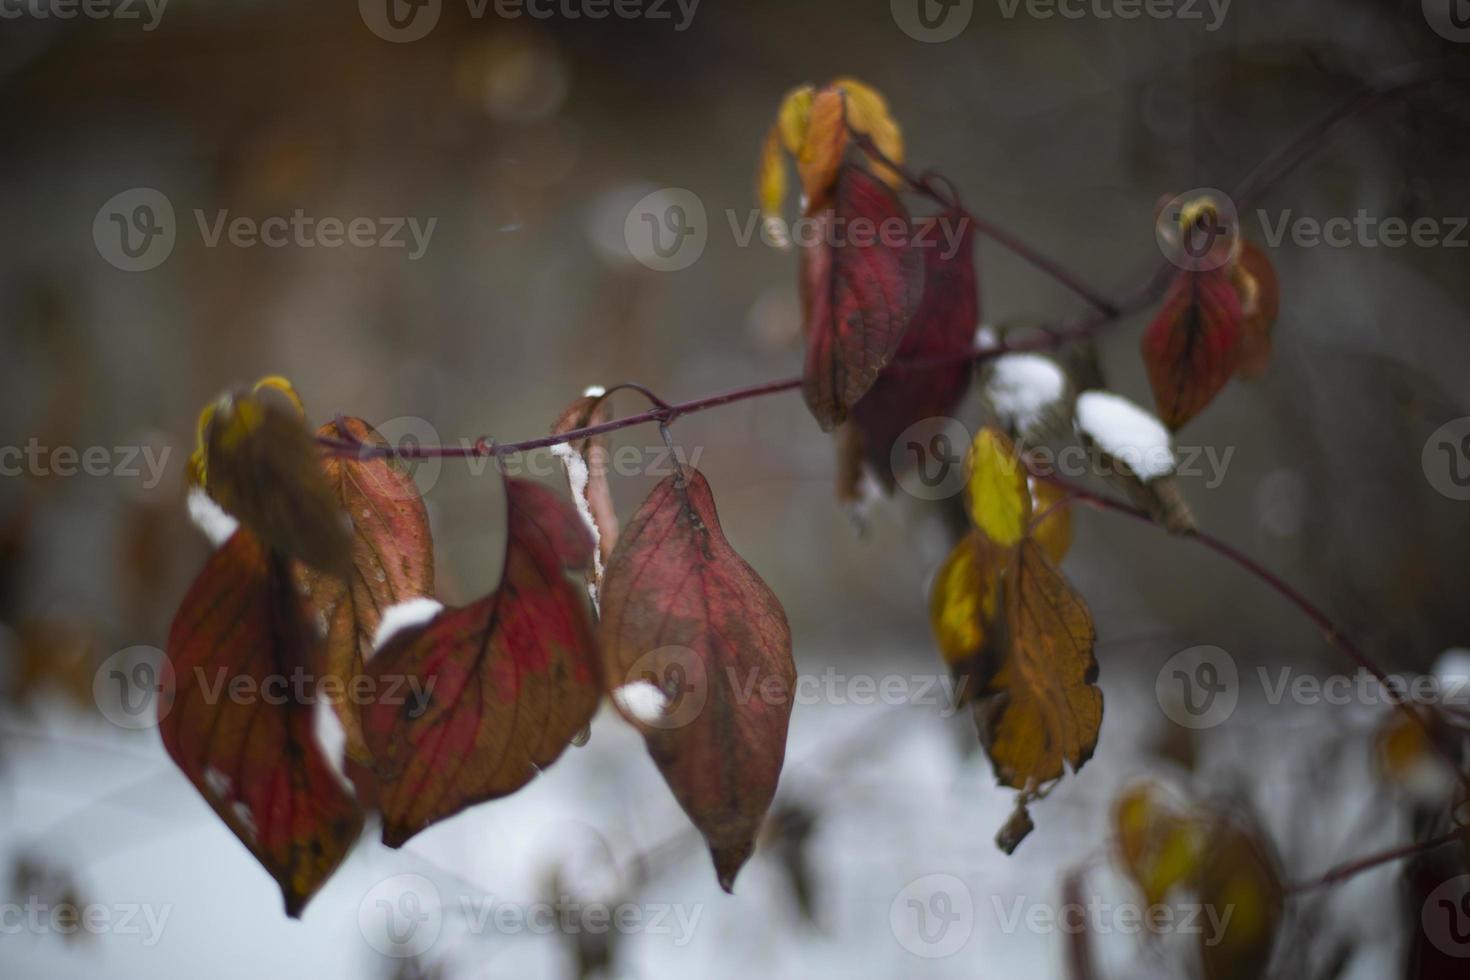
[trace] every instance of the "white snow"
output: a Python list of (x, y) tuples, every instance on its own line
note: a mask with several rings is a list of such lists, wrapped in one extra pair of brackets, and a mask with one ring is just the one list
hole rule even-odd
[(612, 695), (619, 707), (638, 720), (648, 724), (655, 724), (661, 720), (668, 705), (668, 698), (662, 690), (650, 681), (640, 680), (615, 689)]
[(209, 496), (203, 488), (195, 486), (189, 489), (187, 496), (187, 505), (190, 518), (216, 549), (220, 547), (235, 533), (239, 526), (238, 520), (227, 513)]
[(600, 385), (591, 385), (585, 389), (583, 393), (584, 397), (602, 398), (606, 393), (606, 389)]
[(1033, 431), (1041, 422), (1048, 411), (1065, 397), (1067, 384), (1065, 372), (1049, 358), (1033, 353), (1012, 353), (999, 356), (993, 363), (985, 392), (991, 408), (1006, 425), (1019, 432)]
[(1076, 426), (1105, 452), (1126, 465), (1141, 479), (1146, 482), (1173, 472), (1176, 466), (1169, 432), (1158, 419), (1132, 402), (1111, 392), (1089, 390), (1078, 397), (1076, 407)]
[(355, 789), (345, 771), (346, 734), (334, 706), (324, 698), (317, 698), (313, 710), (313, 733), (331, 772), (341, 787), (350, 795), (355, 795)]
[(578, 514), (587, 528), (593, 540), (593, 580), (588, 583), (588, 591), (595, 609), (599, 609), (597, 585), (603, 578), (603, 565), (601, 557), (600, 530), (592, 514), (588, 497), (589, 469), (585, 458), (567, 442), (550, 446), (551, 453), (562, 461), (565, 468), (573, 500)]
[(418, 597), (388, 607), (383, 614), (373, 642), (374, 653), (380, 651), (395, 634), (405, 629), (432, 621), (444, 608), (443, 604), (433, 599)]

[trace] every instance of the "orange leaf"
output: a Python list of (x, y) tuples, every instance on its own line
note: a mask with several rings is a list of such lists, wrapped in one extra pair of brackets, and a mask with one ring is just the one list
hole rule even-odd
[(585, 568), (591, 559), (593, 544), (578, 515), (542, 486), (518, 479), (507, 481), (507, 542), (501, 581), (494, 592), (467, 606), (443, 611), (430, 621), (392, 634), (366, 667), (382, 691), (405, 678), (427, 697), (398, 704), (377, 700), (362, 710), (364, 733), (379, 784), (384, 843), (396, 848), (423, 829), (474, 804), (513, 793), (558, 758), (571, 740), (588, 725), (600, 699), (599, 665), (584, 591), (565, 578), (564, 570)]
[(256, 536), (243, 527), (212, 555), (181, 604), (170, 631), (167, 652), (176, 686), (172, 702), (160, 698), (160, 731), (167, 752), (222, 819), (280, 884), (288, 914), (295, 917), (345, 857), (361, 830), (363, 816), (356, 802), (337, 780), (314, 737), (313, 700), (298, 682), (320, 658), (321, 639), (310, 624), (285, 559), (270, 552)]
[(1242, 239), (1240, 252), (1232, 272), (1234, 281), (1240, 296), (1243, 314), (1242, 343), (1239, 371), (1247, 377), (1257, 377), (1266, 370), (1272, 351), (1272, 331), (1279, 312), (1279, 285), (1273, 265), (1262, 250), (1250, 242)]
[[(325, 459), (322, 465), (339, 505), (351, 520), (353, 573), (349, 582), (298, 564), (295, 569), (302, 588), (328, 628), (324, 663), (318, 666), (322, 675), (337, 678), (340, 691), (349, 691), (363, 671), (385, 608), (415, 598), (432, 596), (434, 588), (432, 541), (426, 510), (413, 479), (396, 460), (385, 458), (354, 459), (333, 456)], [(332, 704), (345, 732), (347, 755), (361, 765), (371, 765), (354, 697), (340, 697)], [(356, 441), (366, 446), (384, 446), (387, 442), (362, 419), (348, 418), (322, 426), (318, 436)]]
[(1160, 418), (1170, 429), (1178, 429), (1201, 411), (1219, 393), (1239, 364), (1242, 317), (1240, 302), (1228, 270), (1224, 267), (1202, 271), (1181, 270), (1170, 286), (1162, 307), (1143, 335), (1142, 352)]
[(844, 102), (841, 92), (831, 88), (824, 88), (815, 94), (809, 109), (804, 140), (797, 158), (797, 170), (802, 182), (806, 214), (811, 215), (828, 206), (847, 143), (847, 134), (844, 119)]
[[(630, 521), (608, 566), (602, 605), (602, 636), (607, 681), (625, 715), (642, 731), (650, 753), (678, 801), (708, 842), (721, 886), (729, 891), (738, 872), (754, 850), (756, 836), (774, 795), (783, 761), (795, 679), (790, 630), (778, 599), (724, 538), (707, 481), (696, 469), (684, 467), (658, 484)], [(641, 710), (628, 706), (640, 695), (653, 701)]]

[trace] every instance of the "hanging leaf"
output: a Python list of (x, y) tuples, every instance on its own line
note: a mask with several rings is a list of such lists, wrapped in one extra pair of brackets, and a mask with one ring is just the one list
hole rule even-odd
[(1143, 335), (1142, 353), (1160, 418), (1171, 430), (1177, 430), (1201, 411), (1227, 383), (1240, 361), (1242, 318), (1240, 302), (1228, 271), (1225, 267), (1203, 271), (1182, 270), (1170, 285), (1162, 307)]
[(931, 589), (930, 602), (931, 626), (945, 662), (957, 670), (984, 653), (993, 640), (1000, 581), (1009, 554), (979, 530), (972, 530), (956, 546), (937, 572)]
[(341, 862), (361, 831), (363, 816), (356, 802), (338, 781), (314, 738), (314, 715), (310, 692), (297, 683), (321, 657), (321, 638), (310, 623), (285, 559), (271, 553), (251, 531), (242, 528), (211, 556), (181, 604), (170, 631), (166, 650), (176, 684), (172, 700), (160, 699), (160, 730), (165, 749), (219, 816), (280, 884), (288, 915), (295, 917)]
[(1041, 545), (1028, 538), (1021, 541), (1003, 577), (1003, 616), (1007, 635), (1006, 656), (992, 676), (982, 678), (984, 696), (975, 702), (976, 722), (1000, 782), (1023, 791), (1063, 776), (1064, 764), (1077, 771), (1091, 756), (1096, 745), (1102, 714), (1102, 694), (1096, 686), (1095, 633), (1088, 609), (1051, 562)]
[[(721, 886), (730, 891), (737, 873), (754, 850), (755, 838), (775, 792), (783, 761), (795, 679), (790, 630), (778, 599), (724, 538), (707, 481), (696, 469), (685, 466), (659, 483), (629, 522), (608, 567), (602, 602), (602, 639), (607, 683), (630, 721), (642, 731), (650, 753), (681, 806), (707, 840)], [(653, 710), (628, 710), (630, 691), (652, 684)]]
[(1052, 562), (1059, 565), (1070, 548), (1072, 540), (1072, 523), (1071, 506), (1066, 501), (1068, 492), (1056, 484), (1034, 478), (1029, 481), (1032, 501), (1031, 510), (1033, 515), (1029, 534), (1043, 547)]
[(600, 670), (585, 594), (564, 576), (565, 570), (584, 570), (592, 558), (593, 544), (579, 516), (541, 485), (511, 479), (507, 483), (507, 540), (501, 581), (494, 592), (465, 607), (443, 611), (428, 622), (391, 634), (366, 667), (382, 691), (392, 684), (422, 694), (395, 704), (378, 699), (362, 711), (364, 733), (378, 781), (384, 843), (396, 848), (423, 829), (474, 804), (513, 793), (558, 758), (574, 737), (588, 725), (600, 699)]
[(285, 557), (295, 558), (319, 570), (345, 578), (351, 571), (351, 543), (346, 520), (322, 473), (318, 450), (304, 421), (300, 400), (285, 379), (273, 377), (260, 380), (252, 390), (229, 393), (204, 410), (199, 420), (197, 448), (191, 462), (190, 474), (225, 511), (254, 532), (268, 548)]
[[(956, 212), (935, 219), (960, 232), (952, 255), (943, 235), (924, 236), (932, 245), (921, 249), (925, 268), (921, 300), (895, 352), (896, 361), (957, 354), (970, 350), (980, 314), (973, 253), (973, 227), (969, 220)], [(963, 360), (941, 367), (905, 368), (901, 363), (887, 366), (866, 394), (853, 406), (852, 415), (869, 469), (891, 493), (895, 480), (890, 457), (893, 445), (907, 428), (924, 419), (949, 415), (964, 395), (972, 374), (971, 362)]]
[(1027, 471), (1016, 453), (1010, 439), (997, 428), (986, 426), (975, 436), (970, 453), (970, 467), (965, 499), (969, 513), (976, 526), (997, 544), (1004, 548), (1012, 547), (1028, 533), (1031, 516), (1032, 500)]
[(1204, 848), (1199, 874), (1193, 884), (1200, 904), (1222, 921), (1229, 914), (1221, 936), (1210, 930), (1199, 933), (1198, 948), (1203, 961), (1207, 980), (1254, 980), (1267, 975), (1273, 949), (1283, 916), (1284, 894), (1277, 863), (1253, 827), (1231, 817), (1216, 823)]
[(805, 203), (805, 212), (809, 215), (829, 206), (847, 144), (847, 133), (844, 120), (844, 105), (841, 93), (831, 88), (824, 88), (815, 94), (811, 101), (803, 143), (797, 158), (797, 168), (802, 184)]
[(1232, 278), (1240, 298), (1243, 317), (1241, 350), (1239, 370), (1245, 377), (1257, 377), (1266, 370), (1272, 351), (1272, 331), (1279, 312), (1279, 285), (1273, 265), (1262, 249), (1242, 238), (1239, 255), (1232, 270)]
[[(350, 518), (352, 531), (351, 553), (353, 573), (347, 581), (300, 564), (295, 567), (298, 580), (321, 622), (328, 624), (323, 664), (314, 666), (323, 677), (335, 678), (337, 690), (348, 693), (362, 674), (385, 609), (412, 599), (433, 596), (434, 566), (428, 514), (412, 477), (397, 460), (389, 458), (348, 458), (328, 456), (322, 465), (338, 506)], [(333, 708), (345, 731), (347, 756), (364, 767), (371, 765), (354, 696), (335, 698)], [(322, 426), (317, 436), (347, 440), (369, 448), (388, 445), (376, 430), (359, 418), (348, 418)]]
[(803, 246), (801, 282), (807, 347), (802, 394), (822, 429), (830, 430), (845, 419), (850, 408), (866, 394), (898, 348), (922, 293), (923, 257), (910, 244), (907, 233), (899, 242), (877, 233), (862, 237), (852, 234), (855, 221), (871, 222), (871, 229), (893, 227), (893, 221), (909, 227), (901, 204), (886, 186), (858, 166), (844, 166), (839, 173), (835, 207), (818, 220), (821, 233), (815, 243)]
[[(595, 605), (605, 571), (605, 564), (615, 547), (619, 533), (619, 523), (608, 482), (609, 454), (606, 436), (595, 436), (553, 446), (551, 452), (562, 460), (575, 506), (596, 543), (593, 560), (587, 574), (589, 590)], [(552, 425), (551, 432), (556, 435), (606, 422), (611, 418), (607, 400), (601, 389), (594, 389), (573, 403)]]

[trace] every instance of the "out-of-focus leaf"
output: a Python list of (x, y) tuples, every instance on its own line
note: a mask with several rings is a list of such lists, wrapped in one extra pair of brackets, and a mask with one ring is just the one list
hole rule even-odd
[(810, 85), (801, 85), (789, 91), (783, 99), (779, 109), (776, 124), (782, 146), (788, 153), (795, 155), (799, 153), (806, 140), (816, 90)]
[(1022, 790), (1062, 777), (1065, 765), (1076, 771), (1090, 758), (1095, 748), (1102, 717), (1102, 693), (1096, 686), (1095, 633), (1089, 612), (1037, 542), (1026, 537), (1017, 546), (1003, 581), (1003, 613), (1007, 638), (1006, 655), (992, 675), (981, 678), (983, 695), (974, 702), (977, 726), (1000, 783)]
[(1150, 906), (1163, 902), (1173, 889), (1188, 882), (1198, 872), (1204, 841), (1203, 830), (1196, 819), (1171, 803), (1153, 783), (1141, 782), (1126, 789), (1115, 802), (1113, 809), (1113, 831), (1120, 863)]
[[(924, 267), (922, 297), (895, 353), (896, 361), (954, 354), (970, 350), (980, 313), (973, 252), (973, 225), (962, 215), (950, 214), (938, 219), (959, 232), (952, 254), (943, 234), (925, 232), (917, 241), (928, 241), (930, 246), (922, 248)], [(895, 481), (891, 460), (893, 445), (906, 429), (924, 419), (950, 415), (970, 384), (972, 365), (965, 359), (946, 366), (913, 368), (893, 363), (883, 370), (867, 393), (853, 406), (851, 417), (861, 435), (863, 455), (871, 472), (891, 491)]]
[[(833, 81), (831, 86), (845, 93), (848, 125), (855, 131), (867, 135), (881, 154), (895, 164), (904, 164), (904, 144), (900, 128), (890, 115), (886, 100), (878, 91), (855, 79), (844, 77)], [(901, 188), (902, 177), (876, 160), (871, 160), (874, 170), (895, 189)]]
[[(897, 351), (922, 294), (924, 260), (905, 233), (896, 241), (881, 229), (908, 226), (908, 218), (899, 201), (885, 185), (859, 166), (847, 165), (838, 174), (834, 208), (819, 218), (817, 241), (803, 244), (801, 281), (807, 349), (802, 391), (811, 412), (825, 431), (845, 420), (851, 407), (866, 394)], [(854, 221), (870, 222), (871, 235), (854, 234)]]
[(1171, 430), (1177, 430), (1201, 411), (1227, 383), (1239, 363), (1242, 320), (1240, 301), (1227, 268), (1200, 271), (1182, 270), (1172, 282), (1160, 310), (1146, 330), (1142, 342), (1142, 353), (1160, 418)]
[(169, 634), (167, 650), (175, 685), (172, 697), (159, 696), (161, 736), (170, 756), (223, 820), (280, 884), (288, 915), (299, 916), (306, 903), (341, 862), (359, 834), (364, 819), (356, 802), (337, 780), (315, 739), (313, 702), (296, 680), (320, 662), (322, 639), (311, 623), (286, 560), (271, 551), (250, 530), (242, 528), (211, 556), (181, 604)]
[(1208, 929), (1199, 934), (1198, 948), (1203, 961), (1207, 980), (1254, 980), (1267, 975), (1275, 940), (1283, 920), (1284, 892), (1276, 860), (1253, 828), (1233, 818), (1217, 822), (1204, 848), (1199, 875), (1193, 884), (1199, 901), (1206, 909), (1212, 909), (1217, 922), (1230, 915), (1221, 936)]
[(988, 426), (977, 433), (970, 450), (970, 466), (965, 499), (970, 515), (976, 526), (1001, 547), (1012, 547), (1028, 533), (1032, 510), (1032, 500), (1026, 469), (1017, 455), (1011, 440), (997, 428)]
[(1054, 563), (1060, 564), (1070, 547), (1072, 540), (1072, 517), (1070, 504), (1065, 502), (1067, 492), (1056, 484), (1041, 479), (1030, 479), (1032, 521), (1030, 534), (1040, 544)]
[(844, 105), (841, 93), (834, 89), (826, 88), (816, 93), (811, 102), (805, 136), (801, 149), (797, 156), (797, 170), (802, 182), (807, 214), (811, 214), (829, 205), (847, 144), (847, 134), (844, 122)]
[(1246, 377), (1257, 377), (1266, 370), (1272, 351), (1272, 331), (1279, 312), (1279, 285), (1273, 265), (1262, 249), (1242, 238), (1239, 254), (1232, 271), (1233, 280), (1241, 300), (1243, 319), (1239, 372)]
[(781, 145), (781, 135), (777, 125), (773, 125), (764, 141), (757, 173), (757, 197), (763, 216), (768, 218), (778, 216), (782, 213), (787, 192), (787, 173)]
[(513, 793), (558, 758), (575, 736), (588, 725), (600, 699), (600, 671), (585, 593), (566, 578), (565, 570), (583, 570), (591, 560), (594, 544), (577, 514), (542, 486), (520, 480), (507, 480), (507, 542), (501, 581), (494, 592), (465, 607), (443, 611), (430, 621), (392, 634), (365, 667), (381, 692), (393, 685), (407, 694), (398, 704), (380, 697), (360, 712), (378, 783), (384, 843), (396, 848), (423, 829), (474, 804)]
[(284, 379), (272, 377), (260, 381), (253, 389), (225, 395), (201, 414), (197, 448), (191, 463), (191, 474), (223, 509), (253, 531), (270, 550), (344, 579), (351, 573), (352, 546), (346, 519), (321, 470), (320, 455), (300, 410), (300, 401)]
[[(337, 678), (337, 691), (350, 692), (373, 649), (373, 643), (385, 608), (413, 599), (432, 596), (434, 588), (432, 539), (426, 510), (412, 477), (395, 459), (330, 456), (322, 464), (339, 506), (349, 517), (352, 529), (352, 574), (347, 581), (298, 564), (295, 572), (321, 623), (327, 624), (324, 664), (313, 666), (325, 677)], [(371, 765), (354, 696), (336, 697), (332, 706), (345, 731), (347, 755), (361, 765)], [(370, 448), (387, 445), (379, 433), (361, 419), (348, 418), (322, 426), (318, 436), (349, 440)]]
[[(775, 792), (783, 761), (795, 679), (790, 630), (779, 600), (723, 536), (708, 483), (698, 471), (686, 466), (658, 484), (629, 522), (608, 567), (602, 603), (602, 637), (607, 682), (625, 716), (642, 731), (650, 753), (681, 806), (707, 840), (720, 883), (728, 891), (753, 850), (756, 837)], [(656, 710), (630, 710), (625, 706), (640, 686), (657, 699)]]

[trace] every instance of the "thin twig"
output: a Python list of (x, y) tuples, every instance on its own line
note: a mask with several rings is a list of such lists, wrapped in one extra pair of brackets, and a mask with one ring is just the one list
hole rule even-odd
[(1336, 884), (1379, 866), (1429, 851), (1442, 846), (1466, 839), (1467, 829), (1462, 827), (1432, 839), (1411, 843), (1360, 858), (1333, 868), (1315, 879), (1287, 886), (1285, 892), (1289, 895), (1296, 895)]

